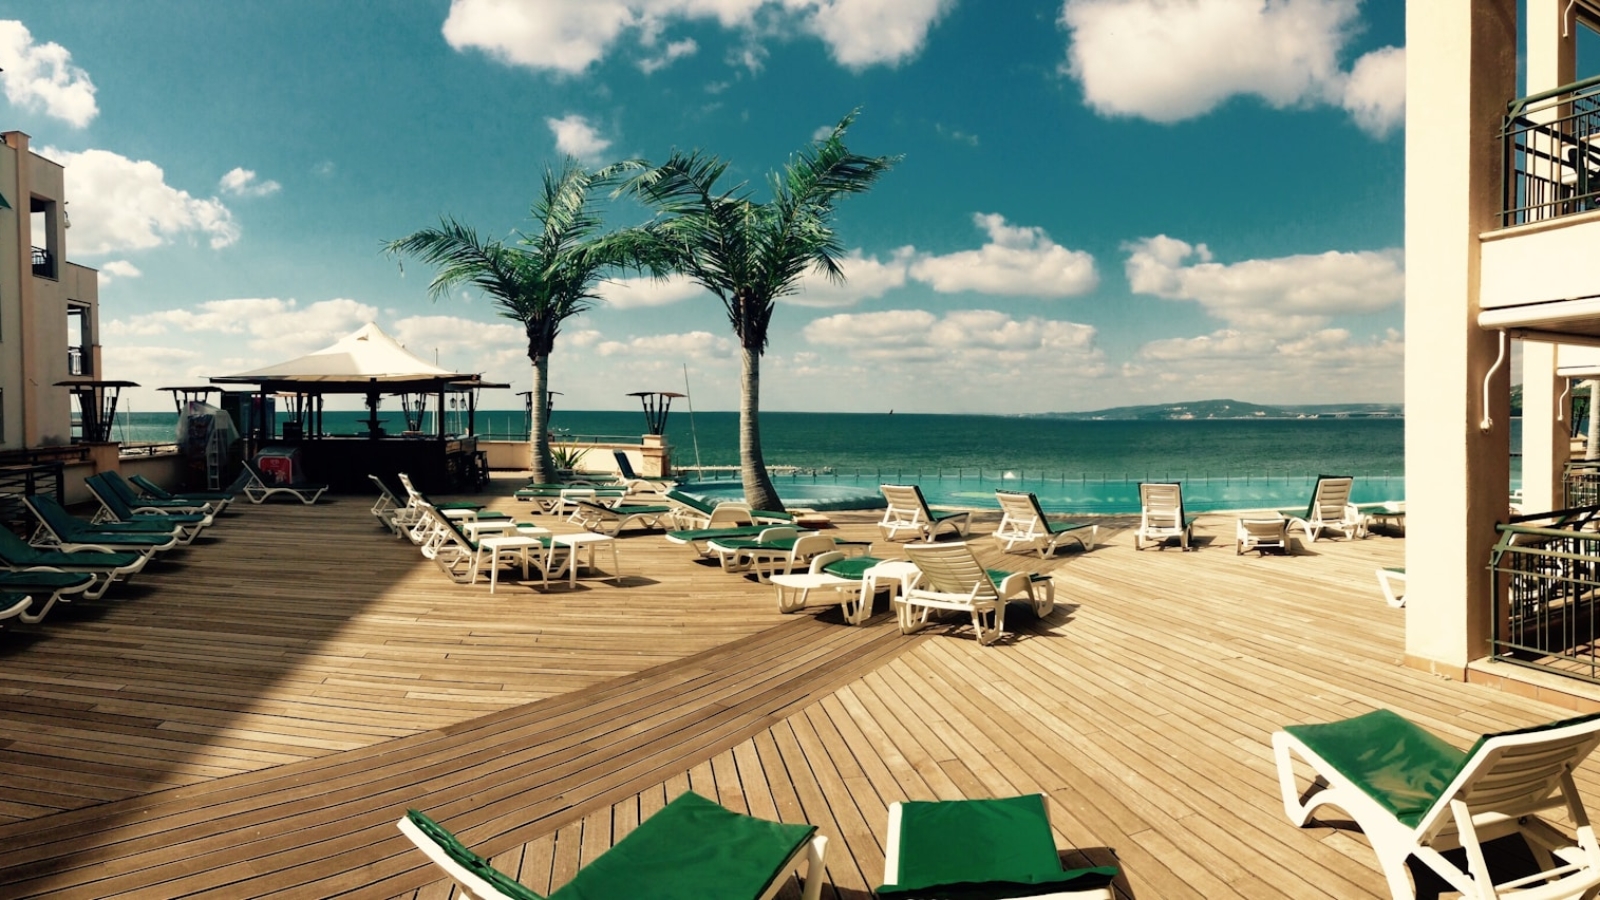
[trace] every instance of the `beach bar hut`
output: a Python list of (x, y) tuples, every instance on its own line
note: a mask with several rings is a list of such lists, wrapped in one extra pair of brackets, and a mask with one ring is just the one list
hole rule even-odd
[[(259, 394), (285, 396), (291, 416), (279, 432), (273, 419), (257, 422), (245, 436), (247, 453), (254, 457), (293, 455), (304, 479), (330, 484), (337, 491), (360, 491), (369, 486), (368, 473), (408, 472), (423, 490), (445, 492), (479, 487), (486, 471), (474, 431), (477, 390), (509, 385), (484, 382), (478, 374), (454, 372), (419, 359), (372, 322), (332, 345), (298, 358), (246, 372), (210, 378), (212, 384), (253, 385)], [(323, 426), (324, 399), (329, 393), (363, 396), (368, 415), (357, 433), (331, 434)], [(405, 426), (396, 435), (377, 414), (384, 397), (416, 398), (406, 404)], [(447, 432), (446, 399), (466, 399), (466, 425), (455, 433)], [(423, 410), (430, 401), (434, 404), (433, 427), (423, 431)]]

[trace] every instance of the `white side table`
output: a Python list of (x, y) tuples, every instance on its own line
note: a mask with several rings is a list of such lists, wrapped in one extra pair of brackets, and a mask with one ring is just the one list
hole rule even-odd
[(863, 574), (863, 595), (873, 597), (878, 589), (888, 588), (891, 608), (895, 610), (897, 619), (904, 625), (907, 619), (905, 605), (901, 599), (916, 583), (921, 578), (921, 571), (909, 560), (891, 560), (869, 568)]
[(495, 534), (504, 534), (516, 531), (516, 524), (512, 519), (473, 519), (458, 523), (461, 528), (471, 540), (475, 540)]
[[(487, 553), (489, 558), (490, 578), (490, 594), (495, 592), (501, 554), (513, 554), (521, 560), (523, 581), (527, 581), (531, 550), (544, 550), (544, 544), (538, 536), (512, 535), (496, 535), (484, 538), (478, 542), (479, 550), (474, 556), (471, 579), (475, 581), (479, 564)], [(543, 585), (548, 586), (548, 562), (540, 564)]]
[(568, 548), (568, 557), (566, 561), (570, 587), (576, 587), (576, 573), (580, 558), (580, 553), (585, 546), (589, 549), (585, 568), (593, 569), (596, 546), (603, 543), (610, 544), (613, 560), (613, 574), (610, 579), (620, 582), (622, 576), (614, 536), (595, 533), (580, 533), (552, 537), (553, 544)]

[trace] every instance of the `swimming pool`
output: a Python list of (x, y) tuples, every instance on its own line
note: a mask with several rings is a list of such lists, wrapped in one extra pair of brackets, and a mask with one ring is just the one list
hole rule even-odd
[[(1046, 511), (1103, 514), (1135, 514), (1139, 513), (1138, 481), (1121, 479), (1021, 478), (1006, 472), (993, 476), (897, 470), (893, 472), (816, 474), (772, 477), (774, 486), (787, 506), (808, 507), (820, 510), (873, 509), (885, 506), (879, 487), (883, 483), (919, 484), (929, 504), (997, 510), (996, 489), (1034, 491)], [(1153, 478), (1148, 480), (1182, 482), (1185, 509), (1190, 512), (1266, 508), (1294, 508), (1308, 503), (1317, 478), (1292, 476)], [(1352, 503), (1366, 503), (1405, 499), (1403, 475), (1356, 476), (1353, 484)], [(677, 489), (715, 502), (743, 499), (742, 485), (735, 479), (714, 479), (680, 485)]]

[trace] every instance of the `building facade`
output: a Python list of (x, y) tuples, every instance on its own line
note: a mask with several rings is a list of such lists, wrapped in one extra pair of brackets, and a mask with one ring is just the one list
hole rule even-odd
[(30, 151), (28, 135), (13, 130), (0, 135), (0, 194), (9, 208), (0, 208), (0, 453), (71, 444), (82, 421), (81, 402), (98, 407), (100, 392), (93, 384), (101, 378), (97, 270), (66, 262), (69, 229), (63, 167)]

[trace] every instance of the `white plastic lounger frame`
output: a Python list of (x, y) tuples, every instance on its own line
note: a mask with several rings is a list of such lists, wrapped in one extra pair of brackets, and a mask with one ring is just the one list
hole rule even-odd
[(1243, 516), (1238, 519), (1236, 531), (1236, 556), (1250, 550), (1263, 552), (1268, 549), (1276, 549), (1289, 552), (1288, 520), (1280, 515), (1263, 516), (1258, 514), (1254, 516)]
[(1008, 573), (997, 585), (966, 542), (946, 544), (908, 544), (906, 548), (909, 558), (921, 572), (916, 584), (895, 601), (901, 631), (909, 635), (928, 624), (934, 609), (969, 613), (980, 644), (990, 645), (1004, 636), (1005, 606), (1010, 599), (1024, 599), (1032, 605), (1037, 615), (1046, 617), (1054, 608), (1054, 582), (1048, 578), (1037, 581), (1042, 597), (1035, 590), (1035, 580), (1027, 573)]
[(833, 536), (810, 532), (803, 532), (792, 526), (776, 526), (765, 530), (752, 541), (748, 538), (714, 539), (707, 544), (708, 552), (716, 555), (724, 571), (732, 573), (754, 572), (761, 583), (769, 583), (772, 574), (790, 574), (798, 566), (808, 565), (811, 559), (823, 553), (836, 550), (838, 545)]
[(568, 521), (579, 525), (587, 530), (614, 537), (629, 526), (639, 523), (644, 528), (658, 528), (661, 519), (670, 515), (671, 510), (664, 506), (635, 506), (621, 505), (610, 507), (592, 499), (572, 498), (573, 512)]
[(1000, 490), (995, 493), (1003, 514), (1001, 522), (994, 533), (995, 539), (1004, 542), (1006, 552), (1011, 552), (1020, 543), (1036, 551), (1042, 559), (1054, 552), (1063, 541), (1076, 541), (1085, 552), (1093, 549), (1097, 541), (1098, 525), (1067, 523), (1051, 525), (1033, 493)]
[(322, 484), (299, 484), (281, 485), (268, 483), (259, 470), (250, 460), (246, 459), (241, 462), (250, 476), (242, 489), (247, 498), (254, 504), (259, 504), (276, 494), (286, 494), (296, 498), (306, 505), (313, 505), (330, 486)]
[[(1287, 730), (1277, 731), (1272, 738), (1284, 809), (1295, 826), (1303, 828), (1321, 806), (1336, 806), (1358, 825), (1376, 852), (1394, 899), (1410, 900), (1416, 896), (1405, 861), (1414, 855), (1465, 897), (1483, 900), (1509, 895), (1524, 900), (1585, 897), (1600, 881), (1600, 849), (1571, 772), (1600, 744), (1600, 720), (1588, 716), (1541, 728), (1484, 736), (1454, 778), (1412, 825), (1405, 824), (1396, 814)], [(1492, 881), (1481, 844), (1514, 833), (1521, 833), (1543, 873), (1496, 885)], [(1538, 814), (1562, 807), (1577, 830), (1575, 841), (1542, 819)], [(1308, 763), (1318, 777), (1303, 795), (1297, 786), (1291, 753)], [(1465, 850), (1469, 868), (1465, 872), (1441, 854), (1456, 847)], [(1422, 729), (1410, 726), (1421, 740), (1432, 738)], [(1393, 715), (1404, 727), (1411, 724)]]
[(417, 514), (408, 504), (402, 504), (377, 475), (369, 473), (369, 478), (377, 487), (379, 494), (370, 511), (380, 523), (393, 532), (396, 538), (404, 536), (407, 530), (415, 521)]
[[(408, 817), (402, 816), (397, 823), (399, 830), (408, 838), (453, 880), (467, 900), (507, 900), (508, 895), (452, 858), (438, 843), (424, 833)], [(819, 834), (802, 844), (782, 867), (785, 873), (798, 867), (804, 859), (806, 875), (801, 893), (801, 900), (819, 900), (824, 881), (823, 877), (827, 838)], [(789, 885), (789, 877), (774, 878), (770, 887), (755, 900), (773, 900)]]
[(917, 485), (885, 485), (879, 486), (887, 502), (883, 517), (878, 526), (886, 540), (894, 540), (903, 532), (922, 540), (931, 541), (940, 529), (947, 526), (959, 537), (966, 537), (970, 527), (970, 511), (964, 511), (935, 515)]
[(1348, 476), (1319, 476), (1313, 495), (1306, 511), (1302, 514), (1290, 516), (1291, 527), (1297, 525), (1304, 530), (1308, 542), (1314, 542), (1323, 530), (1338, 531), (1347, 538), (1364, 538), (1366, 534), (1366, 516), (1349, 501), (1354, 479)]
[[(1378, 582), (1388, 604), (1392, 607), (1405, 607), (1405, 597), (1404, 586), (1406, 582), (1406, 571), (1402, 568), (1380, 568), (1375, 571)], [(1396, 590), (1399, 585), (1400, 591)]]
[(1192, 538), (1193, 522), (1186, 516), (1183, 505), (1181, 483), (1141, 483), (1139, 487), (1141, 503), (1141, 521), (1134, 538), (1136, 550), (1142, 550), (1146, 541), (1161, 546), (1169, 539), (1177, 537), (1183, 550), (1187, 551)]

